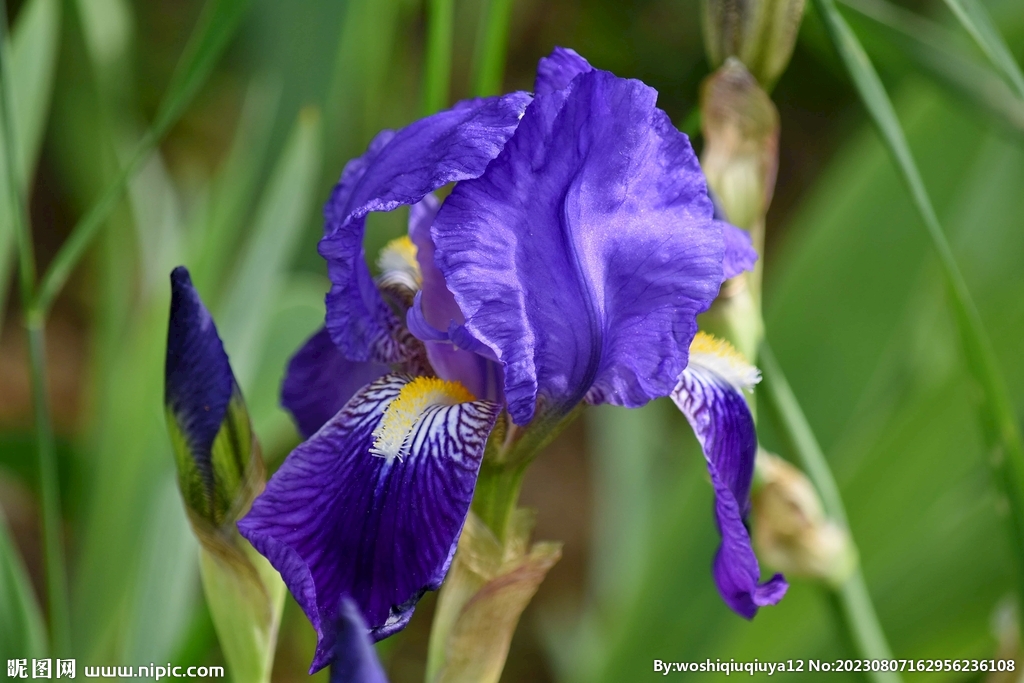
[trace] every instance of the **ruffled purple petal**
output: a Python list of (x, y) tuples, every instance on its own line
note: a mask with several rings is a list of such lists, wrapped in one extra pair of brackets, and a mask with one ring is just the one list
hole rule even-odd
[(698, 162), (686, 136), (674, 129), (665, 113), (655, 107), (656, 92), (641, 83), (596, 70), (577, 75), (568, 88), (535, 98), (515, 134), (481, 178), (459, 182), (442, 207), (432, 227), (437, 263), (466, 320), (465, 330), (503, 362), (505, 393), (514, 422), (525, 425), (533, 416), (539, 395), (556, 412), (566, 412), (583, 399), (633, 407), (670, 393), (687, 362), (688, 347), (697, 329), (695, 316), (708, 308), (722, 283), (723, 232), (712, 220), (713, 209)]
[(565, 89), (577, 75), (594, 70), (588, 61), (570, 48), (555, 47), (551, 54), (540, 59), (537, 68), (534, 90), (537, 97)]
[(215, 486), (211, 450), (216, 436), (226, 415), (236, 384), (227, 356), (213, 320), (194, 287), (187, 269), (181, 265), (171, 272), (171, 303), (165, 365), (165, 404), (173, 416), (186, 440), (197, 468), (209, 491)]
[(780, 573), (760, 584), (760, 568), (753, 550), (749, 534), (743, 522), (749, 506), (749, 495), (757, 448), (757, 440), (753, 419), (742, 393), (711, 370), (691, 364), (683, 373), (672, 395), (673, 400), (689, 421), (704, 452), (715, 493), (715, 513), (722, 541), (714, 559), (713, 574), (720, 594), (729, 607), (747, 619), (753, 618), (759, 607), (776, 604), (786, 592), (788, 585)]
[(408, 439), (409, 453), (403, 460), (372, 456), (373, 434), (388, 405), (411, 379), (402, 375), (386, 375), (358, 392), (335, 417), (290, 455), (238, 525), (239, 530), (278, 571), (319, 635), (311, 674), (330, 662), (337, 636), (334, 630), (341, 596), (348, 595), (356, 604), (377, 641), (405, 627), (422, 593), (438, 588), (446, 573), (469, 508), (486, 441), (499, 409), (495, 403), (480, 401), (427, 408)]
[(357, 390), (388, 372), (388, 367), (379, 363), (349, 361), (336, 347), (325, 328), (320, 328), (299, 350), (290, 360), (281, 389), (281, 403), (293, 416), (303, 438), (310, 437), (344, 406)]
[(722, 229), (725, 248), (723, 262), (723, 279), (728, 279), (734, 277), (744, 271), (752, 270), (758, 257), (757, 253), (753, 247), (749, 233), (726, 222), (718, 221)]
[(336, 635), (333, 660), (330, 673), (330, 683), (387, 683), (387, 679), (376, 653), (365, 623), (355, 602), (345, 595), (341, 600), (335, 629)]
[(432, 191), (448, 183), (478, 176), (500, 151), (515, 128), (531, 96), (526, 93), (514, 93), (503, 97), (475, 100), (422, 119), (398, 131), (384, 131), (375, 138), (364, 155), (349, 162), (325, 207), (325, 231), (318, 250), (327, 261), (332, 287), (327, 296), (327, 327), (335, 343), (346, 357), (359, 361), (375, 359), (388, 361), (388, 340), (392, 331), (390, 311), (377, 290), (365, 261), (363, 238), (366, 214), (372, 211), (389, 211), (403, 204), (414, 204)]

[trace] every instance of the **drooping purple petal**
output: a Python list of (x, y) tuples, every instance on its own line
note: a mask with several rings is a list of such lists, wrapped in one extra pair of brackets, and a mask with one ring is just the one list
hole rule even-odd
[(723, 232), (712, 220), (713, 209), (700, 168), (686, 136), (674, 129), (665, 113), (655, 107), (656, 91), (638, 82), (596, 70), (578, 75), (566, 89), (535, 98), (515, 134), (481, 178), (459, 182), (442, 207), (432, 227), (437, 263), (466, 320), (465, 332), (486, 346), (504, 365), (504, 391), (515, 423), (524, 424), (532, 418), (539, 395), (555, 412), (566, 411), (583, 399), (633, 407), (669, 393), (686, 364), (688, 346), (696, 330), (695, 316), (708, 308), (722, 283)]
[(577, 74), (588, 72), (594, 69), (587, 60), (570, 48), (555, 47), (551, 54), (540, 59), (538, 63), (534, 89), (535, 95), (539, 96), (565, 89)]
[(374, 285), (365, 261), (363, 238), (366, 214), (372, 211), (389, 211), (401, 205), (418, 203), (428, 193), (448, 183), (478, 176), (500, 151), (514, 130), (531, 96), (526, 93), (514, 93), (503, 97), (474, 100), (417, 121), (398, 131), (384, 131), (375, 138), (364, 155), (349, 162), (325, 207), (325, 233), (319, 245), (320, 254), (327, 260), (332, 287), (327, 296), (327, 327), (335, 343), (349, 359), (361, 361), (374, 359), (389, 361), (387, 343), (391, 330), (390, 312)]
[(752, 270), (757, 259), (757, 252), (753, 247), (749, 233), (726, 222), (718, 221), (722, 229), (725, 248), (723, 262), (723, 279), (728, 279), (734, 277), (744, 271)]
[(356, 604), (347, 596), (343, 596), (340, 602), (336, 627), (336, 637), (333, 660), (330, 673), (330, 683), (387, 683), (387, 679), (376, 653), (365, 623)]
[(388, 367), (379, 363), (349, 361), (336, 347), (325, 328), (320, 328), (299, 350), (290, 360), (281, 389), (281, 403), (293, 416), (303, 438), (310, 437), (344, 406), (357, 390), (388, 372)]
[(187, 269), (180, 265), (171, 272), (171, 302), (165, 365), (165, 403), (187, 441), (193, 460), (209, 491), (214, 487), (214, 475), (211, 451), (215, 438), (225, 418), (236, 384), (227, 356), (213, 320), (194, 287)]
[(672, 395), (673, 400), (689, 421), (704, 452), (715, 493), (715, 513), (722, 541), (714, 559), (713, 573), (720, 594), (729, 607), (745, 618), (752, 619), (759, 607), (776, 604), (784, 595), (789, 586), (781, 574), (776, 574), (764, 584), (760, 583), (760, 568), (743, 521), (749, 507), (749, 495), (757, 448), (757, 440), (752, 415), (741, 392), (711, 370), (692, 363), (683, 373)]
[(336, 641), (335, 625), (340, 597), (347, 594), (357, 604), (375, 639), (381, 639), (405, 627), (422, 592), (438, 588), (447, 570), (469, 507), (486, 441), (499, 409), (495, 403), (478, 401), (426, 408), (408, 438), (409, 454), (402, 459), (378, 457), (370, 453), (375, 431), (389, 405), (409, 382), (410, 377), (391, 374), (377, 380), (358, 392), (335, 417), (289, 456), (237, 528), (278, 571), (318, 633), (318, 646), (310, 673), (328, 664)]

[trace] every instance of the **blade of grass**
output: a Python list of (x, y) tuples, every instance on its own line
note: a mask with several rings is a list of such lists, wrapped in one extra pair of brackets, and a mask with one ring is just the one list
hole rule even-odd
[(275, 118), (281, 95), (280, 79), (258, 78), (250, 85), (242, 109), (237, 130), (225, 162), (214, 178), (208, 201), (203, 211), (198, 212), (197, 225), (189, 225), (188, 232), (190, 242), (188, 253), (196, 256), (197, 260), (190, 269), (198, 291), (219, 293), (238, 245), (240, 233), (253, 206), (263, 171)]
[(430, 115), (445, 107), (448, 103), (451, 73), (454, 5), (454, 0), (428, 0), (427, 23), (427, 41), (425, 61), (423, 115)]
[(945, 3), (992, 63), (1014, 87), (1020, 97), (1024, 98), (1024, 74), (980, 0), (945, 0)]
[(0, 642), (8, 653), (29, 657), (43, 657), (47, 654), (46, 632), (43, 617), (22, 559), (8, 532), (6, 520), (0, 511)]
[(190, 39), (151, 126), (139, 141), (125, 166), (87, 212), (76, 224), (44, 274), (33, 306), (45, 314), (93, 239), (123, 195), (128, 181), (141, 167), (157, 144), (181, 115), (206, 80), (229, 41), (249, 4), (249, 0), (211, 0), (207, 5)]
[(989, 445), (994, 451), (993, 463), (1010, 505), (1014, 549), (1018, 560), (1017, 577), (1024, 598), (1024, 450), (1014, 408), (989, 338), (939, 221), (892, 104), (878, 75), (857, 38), (837, 9), (833, 0), (813, 0), (832, 42), (854, 83), (908, 189), (939, 259), (939, 263), (950, 298), (953, 313), (969, 369), (983, 391), (982, 423)]
[(19, 257), (19, 281), (28, 334), (30, 371), (39, 465), (48, 602), (52, 643), (55, 653), (66, 655), (70, 650), (70, 614), (68, 604), (67, 578), (62, 537), (62, 519), (55, 446), (47, 394), (45, 347), (42, 320), (33, 314), (31, 305), (35, 292), (36, 270), (27, 200), (27, 184), (21, 180), (14, 128), (14, 109), (11, 103), (12, 66), (10, 65), (5, 1), (0, 1), (0, 111), (3, 121), (2, 137), (6, 159), (9, 196), (14, 199), (12, 217)]
[(871, 27), (872, 33), (885, 33), (880, 36), (890, 48), (878, 57), (890, 63), (910, 61), (956, 97), (965, 98), (1017, 134), (1024, 133), (1024, 101), (1014, 94), (1003, 78), (989, 67), (978, 63), (953, 47), (954, 38), (940, 26), (915, 14), (883, 0), (839, 0), (844, 4), (870, 19), (884, 31)]
[[(59, 43), (60, 5), (57, 0), (31, 0), (19, 13), (10, 38), (11, 81), (10, 86), (13, 137), (15, 144), (15, 156), (18, 161), (17, 177), (21, 180), (21, 192), (27, 192), (39, 155), (43, 131), (47, 120)], [(8, 190), (6, 153), (0, 155), (0, 176), (4, 176), (0, 190), (0, 285), (0, 327), (3, 321), (2, 308), (7, 299), (8, 289), (10, 284), (14, 242), (13, 225), (16, 198)]]
[(513, 0), (487, 0), (480, 22), (473, 60), (472, 91), (474, 96), (482, 97), (499, 94), (502, 85), (505, 65), (510, 18)]
[[(830, 467), (768, 343), (764, 341), (759, 349), (760, 365), (764, 374), (765, 406), (776, 420), (783, 437), (819, 493), (828, 516), (843, 527), (848, 527), (846, 510)], [(892, 653), (880, 623), (859, 566), (847, 581), (835, 591), (841, 614), (848, 627), (859, 656), (866, 659), (887, 660), (892, 659)], [(876, 683), (891, 683), (902, 680), (896, 672), (873, 671), (870, 675)]]
[(272, 300), (293, 257), (313, 202), (313, 194), (322, 159), (321, 115), (317, 109), (307, 108), (300, 112), (290, 137), (278, 162), (256, 214), (253, 234), (241, 254), (237, 270), (219, 308), (218, 327), (227, 346), (235, 375), (244, 393), (250, 387), (262, 349), (269, 319)]

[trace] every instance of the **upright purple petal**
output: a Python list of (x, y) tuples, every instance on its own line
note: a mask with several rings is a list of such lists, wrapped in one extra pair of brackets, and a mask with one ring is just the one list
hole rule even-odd
[(448, 183), (478, 176), (500, 151), (514, 130), (531, 96), (525, 93), (514, 93), (503, 97), (474, 100), (417, 121), (398, 131), (384, 131), (375, 138), (364, 155), (349, 162), (325, 207), (325, 233), (319, 245), (320, 254), (327, 260), (332, 287), (327, 297), (327, 328), (341, 351), (352, 360), (364, 361), (379, 358), (391, 332), (390, 312), (376, 288), (366, 265), (363, 244), (365, 217), (370, 211), (389, 211), (401, 205), (418, 203), (428, 193)]
[[(460, 382), (476, 397), (499, 402), (503, 401), (501, 364), (489, 358), (489, 351), (482, 349), (473, 341), (460, 348), (452, 339), (450, 331), (458, 336), (465, 319), (435, 262), (435, 247), (429, 231), (440, 205), (432, 193), (411, 208), (408, 234), (415, 245), (422, 278), (422, 287), (407, 315), (407, 324), (410, 331), (423, 342), (432, 368), (441, 378)], [(478, 351), (486, 351), (482, 356)]]
[(289, 456), (237, 528), (278, 571), (319, 635), (311, 673), (328, 664), (334, 651), (340, 598), (347, 595), (356, 603), (374, 638), (379, 640), (405, 627), (422, 593), (438, 588), (446, 573), (470, 504), (486, 441), (499, 409), (495, 403), (481, 401), (431, 406), (422, 413), (403, 442), (408, 451), (398, 457), (379, 457), (370, 453), (386, 410), (411, 380), (406, 375), (386, 375), (358, 392), (335, 417)]
[(759, 607), (776, 604), (785, 595), (788, 585), (780, 573), (760, 584), (760, 568), (743, 521), (749, 507), (749, 495), (757, 448), (757, 440), (753, 419), (741, 391), (712, 368), (692, 362), (683, 373), (672, 395), (673, 400), (689, 421), (704, 452), (715, 493), (715, 513), (722, 541), (714, 559), (713, 574), (720, 594), (729, 607), (745, 618), (752, 619)]
[(365, 623), (356, 604), (347, 595), (341, 599), (336, 626), (336, 637), (333, 660), (330, 673), (330, 683), (387, 683), (387, 679), (374, 648)]
[(540, 59), (538, 64), (534, 87), (535, 95), (539, 96), (565, 89), (577, 75), (594, 70), (586, 59), (570, 48), (555, 47), (551, 54)]
[(208, 489), (212, 490), (214, 476), (211, 451), (215, 438), (225, 418), (236, 384), (227, 356), (213, 320), (194, 287), (187, 269), (181, 265), (171, 272), (171, 289), (172, 293), (165, 365), (165, 404), (188, 443), (192, 457)]
[(538, 396), (556, 413), (566, 411), (585, 398), (633, 407), (670, 393), (687, 362), (687, 348), (697, 329), (695, 317), (709, 306), (722, 282), (723, 232), (712, 219), (713, 209), (698, 162), (686, 136), (674, 129), (665, 113), (655, 107), (656, 92), (641, 83), (596, 70), (577, 75), (567, 89), (536, 97), (507, 146), (480, 178), (459, 183), (442, 207), (432, 227), (438, 265), (466, 320), (465, 332), (490, 349), (503, 364), (505, 393), (514, 422), (524, 424), (533, 417)]
[(293, 416), (303, 438), (308, 438), (321, 428), (330, 418), (336, 414), (359, 389), (388, 372), (388, 367), (379, 363), (350, 361), (339, 351), (325, 328), (321, 328), (300, 349), (290, 360), (281, 389), (281, 403)]

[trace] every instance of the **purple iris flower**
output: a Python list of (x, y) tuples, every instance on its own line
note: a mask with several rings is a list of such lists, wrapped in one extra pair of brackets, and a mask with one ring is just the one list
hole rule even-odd
[[(638, 407), (655, 398), (689, 392), (680, 384), (697, 329), (696, 316), (708, 308), (724, 280), (752, 267), (756, 256), (745, 233), (717, 219), (697, 160), (688, 140), (656, 105), (657, 92), (642, 83), (597, 70), (572, 50), (558, 49), (539, 63), (535, 92), (472, 100), (375, 138), (364, 155), (348, 163), (325, 208), (326, 228), (319, 246), (331, 279), (325, 326), (291, 360), (282, 397), (307, 440), (290, 455), (238, 526), (240, 531), (277, 568), (319, 635), (311, 673), (334, 659), (346, 625), (343, 612), (355, 606), (371, 637), (378, 640), (404, 627), (423, 591), (437, 589), (448, 570), (472, 497), (488, 436), (501, 412), (522, 429), (549, 429), (582, 402)], [(743, 523), (756, 444), (751, 420), (736, 441), (702, 437), (715, 484), (723, 543), (714, 573), (728, 604), (746, 617), (782, 595), (758, 586), (758, 570)], [(366, 214), (390, 209), (411, 204), (409, 236), (389, 244), (380, 258), (380, 277), (371, 276), (363, 248)], [(719, 403), (699, 414), (715, 429), (750, 413), (740, 391), (738, 401)], [(454, 187), (442, 204), (432, 192), (452, 183)]]

